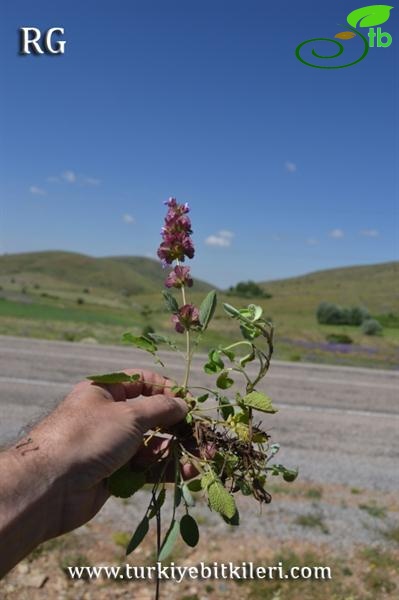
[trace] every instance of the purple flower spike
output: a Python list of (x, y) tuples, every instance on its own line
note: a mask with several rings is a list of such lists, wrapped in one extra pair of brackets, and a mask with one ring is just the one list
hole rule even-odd
[(157, 253), (162, 262), (168, 264), (172, 264), (174, 260), (184, 261), (186, 257), (193, 258), (194, 254), (194, 247), (190, 236), (192, 233), (191, 222), (187, 214), (189, 210), (188, 204), (178, 204), (175, 198), (170, 198), (164, 203), (169, 207), (165, 219), (164, 226), (161, 231), (162, 241), (158, 249)]

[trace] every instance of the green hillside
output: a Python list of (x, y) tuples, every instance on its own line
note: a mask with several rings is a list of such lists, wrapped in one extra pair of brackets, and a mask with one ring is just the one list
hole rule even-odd
[[(75, 286), (102, 288), (116, 294), (132, 295), (158, 291), (163, 284), (166, 275), (159, 261), (143, 257), (111, 257), (97, 258), (76, 253), (57, 251), (49, 251), (33, 253), (13, 254), (0, 256), (0, 280), (7, 276), (17, 276), (21, 280), (25, 278), (27, 284), (37, 284), (44, 283), (48, 286), (63, 289)], [(196, 290), (205, 291), (212, 289), (210, 285), (196, 279)]]
[(345, 305), (365, 305), (372, 313), (399, 312), (399, 261), (372, 265), (345, 267), (314, 272), (303, 276), (260, 283), (259, 285), (272, 294), (273, 300), (281, 305), (283, 310), (306, 312), (313, 309), (322, 301), (327, 301)]
[[(97, 258), (74, 253), (53, 251), (0, 256), (0, 334), (65, 340), (78, 342), (83, 340), (102, 343), (120, 344), (122, 334), (128, 330), (139, 335), (150, 327), (161, 333), (171, 333), (170, 315), (166, 309), (161, 294), (166, 273), (158, 261), (149, 258), (124, 256)], [(275, 329), (275, 356), (280, 359), (393, 368), (399, 368), (399, 294), (398, 283), (399, 263), (385, 263), (374, 265), (327, 270), (289, 279), (259, 283), (272, 296), (261, 298), (243, 298), (220, 292), (215, 317), (201, 347), (204, 350), (237, 337), (237, 323), (226, 317), (221, 304), (226, 301), (240, 307), (253, 302), (262, 306), (265, 315), (273, 322)], [(373, 318), (377, 318), (383, 327), (383, 335), (375, 336), (365, 335), (360, 326), (318, 324), (315, 313), (320, 302), (336, 303), (348, 308), (355, 305), (366, 307)], [(211, 286), (196, 279), (194, 288), (189, 290), (188, 301), (198, 305)], [(331, 336), (335, 339), (344, 336), (349, 342), (331, 342)], [(181, 342), (182, 338), (177, 334), (176, 339)]]

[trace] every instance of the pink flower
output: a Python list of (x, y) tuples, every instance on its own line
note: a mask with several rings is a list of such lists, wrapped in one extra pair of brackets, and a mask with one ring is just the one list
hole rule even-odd
[(192, 304), (185, 304), (180, 308), (178, 313), (172, 316), (172, 321), (174, 325), (177, 332), (182, 333), (186, 331), (200, 327), (199, 310)]
[(191, 287), (193, 285), (193, 281), (190, 275), (190, 267), (175, 266), (165, 281), (165, 286), (169, 288), (173, 287), (177, 288), (181, 288), (183, 286)]

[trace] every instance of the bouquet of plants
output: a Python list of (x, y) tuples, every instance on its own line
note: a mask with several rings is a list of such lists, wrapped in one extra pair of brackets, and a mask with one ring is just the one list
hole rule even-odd
[[(276, 413), (270, 397), (256, 388), (268, 371), (273, 350), (273, 326), (263, 315), (262, 308), (254, 303), (240, 309), (224, 302), (223, 308), (227, 316), (237, 323), (238, 341), (210, 348), (203, 369), (208, 382), (204, 387), (190, 385), (190, 373), (194, 355), (213, 318), (217, 303), (216, 291), (209, 292), (198, 307), (189, 302), (189, 290), (194, 284), (186, 259), (193, 259), (194, 250), (188, 204), (180, 204), (172, 197), (166, 202), (167, 210), (158, 255), (164, 266), (171, 269), (165, 280), (164, 301), (176, 333), (183, 338), (184, 344), (179, 344), (179, 340), (153, 333), (137, 336), (127, 332), (123, 337), (125, 341), (153, 355), (157, 363), (164, 365), (158, 355), (158, 347), (163, 346), (178, 353), (183, 345), (184, 379), (172, 388), (173, 395), (186, 399), (189, 409), (184, 422), (166, 430), (158, 429), (147, 434), (145, 444), (155, 435), (165, 435), (169, 439), (167, 454), (159, 457), (158, 476), (153, 484), (148, 506), (127, 547), (127, 555), (137, 547), (148, 533), (151, 518), (157, 521), (157, 553), (159, 562), (167, 558), (179, 536), (192, 548), (199, 541), (199, 527), (191, 511), (198, 493), (205, 497), (210, 509), (219, 513), (227, 524), (238, 526), (240, 519), (235, 499), (236, 495), (252, 496), (257, 503), (269, 503), (272, 497), (267, 490), (268, 477), (281, 475), (286, 481), (294, 481), (298, 471), (270, 462), (280, 445), (270, 443), (270, 437), (262, 426), (262, 415)], [(110, 493), (120, 497), (129, 497), (151, 480), (148, 476), (154, 464), (143, 470), (133, 471), (130, 465), (125, 465), (108, 479)], [(140, 374), (130, 375), (120, 372), (88, 377), (94, 382), (106, 384), (140, 379)], [(173, 507), (171, 520), (162, 540), (161, 531), (161, 512), (168, 492), (171, 492)], [(189, 480), (184, 480), (182, 466), (189, 463), (197, 475)], [(181, 302), (170, 291), (174, 289), (180, 292)], [(172, 468), (174, 485), (168, 485)]]

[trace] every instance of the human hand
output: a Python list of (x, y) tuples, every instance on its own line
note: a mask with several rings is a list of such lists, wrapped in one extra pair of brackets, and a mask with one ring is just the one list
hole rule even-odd
[(171, 390), (172, 382), (150, 371), (126, 370), (129, 374), (140, 373), (140, 381), (107, 385), (99, 385), (84, 381), (78, 384), (57, 408), (31, 432), (32, 443), (45, 452), (51, 476), (58, 480), (58, 493), (62, 495), (62, 516), (50, 537), (69, 531), (85, 523), (95, 515), (109, 496), (105, 479), (135, 456), (135, 461), (139, 466), (153, 461), (167, 450), (167, 440), (154, 438), (147, 448), (143, 446), (143, 436), (148, 430), (159, 426), (166, 427), (183, 420), (187, 412), (187, 406), (183, 399), (174, 398)]

